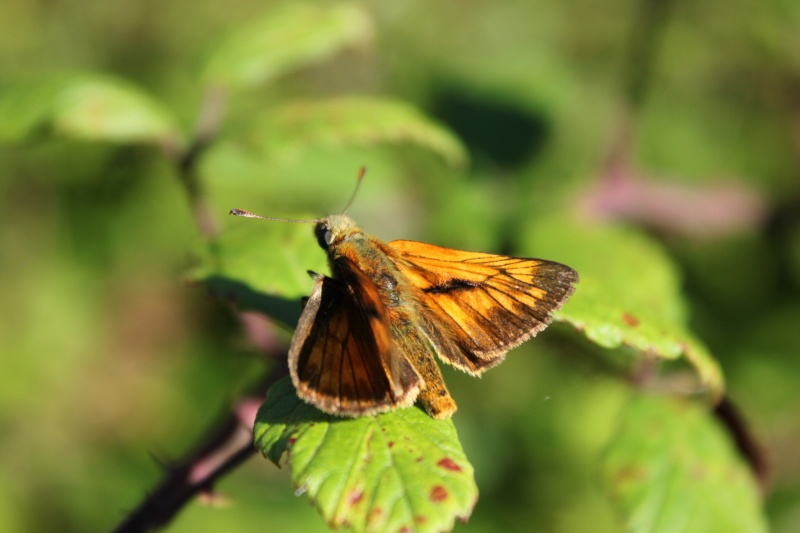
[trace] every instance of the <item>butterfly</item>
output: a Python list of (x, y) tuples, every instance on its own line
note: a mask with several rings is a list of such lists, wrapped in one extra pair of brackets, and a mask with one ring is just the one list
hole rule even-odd
[[(507, 351), (534, 336), (551, 322), (552, 313), (560, 308), (571, 295), (579, 278), (575, 270), (558, 262), (458, 250), (415, 241), (399, 240), (386, 243), (366, 233), (346, 214), (334, 214), (314, 221), (314, 233), (320, 246), (327, 253), (331, 276), (309, 272), (316, 283), (304, 308), (290, 346), (288, 360), (292, 381), (300, 398), (329, 414), (352, 417), (371, 415), (421, 403), (430, 416), (438, 419), (449, 418), (457, 409), (447, 389), (434, 356), (475, 377), (503, 360)], [(232, 215), (272, 219), (234, 208)]]

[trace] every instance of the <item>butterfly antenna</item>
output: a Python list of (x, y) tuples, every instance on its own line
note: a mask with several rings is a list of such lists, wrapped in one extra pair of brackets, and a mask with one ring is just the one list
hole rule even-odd
[(256, 218), (268, 220), (297, 223), (316, 223), (320, 221), (316, 220), (290, 219), (283, 218), (262, 216), (245, 210), (239, 209), (233, 209), (228, 213), (232, 215), (250, 218)]
[(348, 210), (355, 198), (359, 190), (362, 181), (366, 172), (366, 167), (362, 166), (359, 171), (357, 178), (357, 183), (355, 188), (342, 213), (342, 214), (346, 214)]

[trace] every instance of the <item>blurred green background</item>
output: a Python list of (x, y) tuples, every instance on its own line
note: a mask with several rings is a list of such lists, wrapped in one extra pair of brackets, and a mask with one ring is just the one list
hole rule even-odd
[[(786, 0), (763, 2), (591, 1), (403, 1), (355, 4), (369, 21), (343, 49), (230, 91), (216, 135), (196, 165), (210, 213), (222, 232), (258, 222), (224, 217), (232, 206), (276, 216), (314, 216), (342, 210), (361, 164), (370, 168), (351, 213), (367, 231), (383, 239), (414, 238), (452, 247), (510, 253), (532, 248), (525, 240), (532, 230), (558, 236), (557, 214), (626, 220), (662, 244), (680, 274), (690, 326), (724, 367), (730, 397), (740, 406), (774, 470), (765, 507), (774, 532), (800, 531), (800, 182), (800, 3)], [(169, 131), (201, 131), (218, 49), (255, 20), (268, 19), (275, 2), (154, 2), (3, 0), (0, 11), (0, 260), (0, 531), (99, 531), (112, 529), (162, 476), (157, 461), (181, 457), (264, 368), (230, 309), (183, 282), (203, 243), (166, 142), (131, 135), (109, 140), (78, 134), (66, 118), (48, 120), (46, 84), (90, 71), (124, 79), (152, 96), (174, 119)], [(459, 531), (622, 531), (622, 527), (597, 483), (596, 461), (616, 422), (629, 385), (587, 354), (592, 348), (564, 349), (565, 325), (556, 326), (479, 380), (445, 369), (447, 382), (460, 408), (454, 419), (482, 493), (472, 519)], [(327, 530), (315, 510), (293, 492), (288, 473), (256, 457), (217, 486), (226, 504), (220, 507), (191, 502), (169, 531)], [(414, 107), (462, 141), (470, 162), (447, 136), (361, 131), (300, 146), (268, 137), (280, 115), (271, 111), (290, 101), (355, 95), (388, 98)], [(321, 255), (309, 230), (308, 245)]]

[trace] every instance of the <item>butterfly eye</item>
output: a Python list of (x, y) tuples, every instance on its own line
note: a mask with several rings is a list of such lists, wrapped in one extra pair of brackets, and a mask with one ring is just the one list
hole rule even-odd
[(327, 226), (323, 224), (319, 224), (315, 229), (315, 233), (320, 247), (326, 249), (330, 246), (333, 240), (333, 236), (331, 231)]

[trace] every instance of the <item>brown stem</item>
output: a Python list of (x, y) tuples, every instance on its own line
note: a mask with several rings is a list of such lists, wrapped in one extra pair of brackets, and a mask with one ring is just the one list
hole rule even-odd
[(197, 164), (200, 157), (216, 137), (223, 119), (226, 101), (226, 95), (222, 89), (211, 87), (206, 91), (199, 111), (192, 142), (188, 147), (183, 149), (173, 142), (165, 143), (162, 147), (163, 153), (172, 161), (176, 168), (181, 182), (185, 188), (194, 216), (195, 222), (202, 236), (209, 240), (217, 236), (219, 232), (217, 218), (212, 214), (205, 201), (204, 194), (197, 172)]
[(654, 67), (662, 33), (669, 18), (669, 13), (674, 0), (640, 0), (637, 5), (638, 12), (633, 24), (629, 43), (626, 70), (624, 78), (626, 94), (629, 106), (634, 109), (638, 109), (649, 91), (653, 76)]
[(726, 395), (716, 407), (714, 411), (715, 416), (725, 427), (739, 451), (748, 463), (761, 489), (762, 496), (766, 496), (769, 491), (771, 480), (771, 473), (767, 457), (763, 448), (752, 433), (740, 411)]

